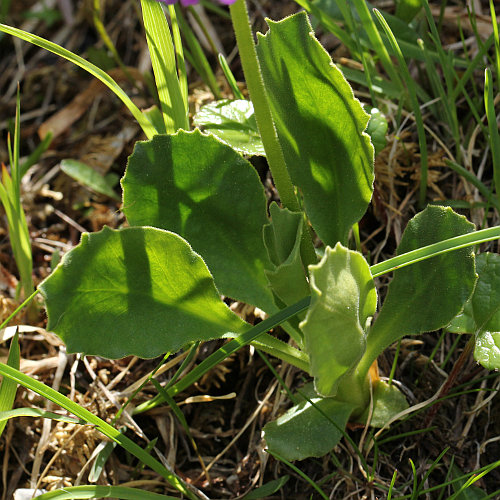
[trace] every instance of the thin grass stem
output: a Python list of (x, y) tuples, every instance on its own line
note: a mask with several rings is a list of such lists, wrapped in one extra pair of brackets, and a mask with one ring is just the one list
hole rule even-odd
[(92, 413), (58, 392), (42, 383), (5, 364), (0, 363), (0, 374), (13, 380), (43, 397), (60, 406), (79, 418), (92, 425), (110, 439), (116, 442), (130, 453), (148, 466), (166, 480), (179, 491), (183, 493), (192, 500), (197, 499), (180, 478), (173, 472), (168, 471), (165, 467), (134, 442), (125, 436), (112, 426)]
[(314, 488), (323, 499), (328, 500), (328, 497), (314, 481), (307, 475), (297, 467), (293, 464), (277, 453), (267, 449), (266, 452), (273, 456), (276, 459), (282, 462), (295, 472), (301, 477), (310, 485)]
[(418, 135), (420, 151), (420, 179), (419, 204), (422, 208), (425, 206), (427, 187), (428, 170), (427, 147), (427, 143), (423, 121), (421, 112), (416, 93), (414, 80), (411, 77), (405, 60), (398, 43), (385, 19), (377, 9), (372, 9), (385, 32), (397, 57), (402, 75), (406, 85), (415, 117)]

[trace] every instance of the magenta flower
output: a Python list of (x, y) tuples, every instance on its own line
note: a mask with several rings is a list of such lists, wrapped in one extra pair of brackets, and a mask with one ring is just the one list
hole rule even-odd
[[(197, 4), (199, 3), (199, 0), (180, 0), (181, 5), (186, 6)], [(235, 3), (236, 0), (218, 0), (220, 4), (229, 5)], [(159, 1), (164, 4), (171, 5), (177, 3), (177, 0), (156, 0)]]

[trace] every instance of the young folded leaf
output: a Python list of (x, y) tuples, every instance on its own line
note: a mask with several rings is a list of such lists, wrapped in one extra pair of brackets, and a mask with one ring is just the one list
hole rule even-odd
[[(360, 253), (348, 249), (339, 244), (333, 249), (327, 247), (324, 257), (318, 265), (310, 266), (310, 280), (312, 295), (311, 305), (304, 320), (300, 325), (304, 333), (306, 350), (310, 358), (311, 371), (315, 380), (315, 389), (322, 397), (336, 396), (338, 386), (342, 378), (353, 370), (365, 352), (367, 329), (376, 310), (377, 294), (368, 263)], [(363, 398), (361, 394), (359, 400), (354, 402), (363, 405)]]
[(297, 213), (281, 208), (274, 202), (270, 206), (271, 223), (264, 227), (264, 242), (273, 268), (266, 271), (266, 275), (273, 291), (285, 305), (290, 305), (309, 295), (310, 291), (300, 253), (300, 247), (303, 228), (303, 213)]
[(474, 351), (474, 359), (484, 367), (490, 370), (500, 370), (500, 332), (481, 331), (476, 336)]
[(374, 382), (373, 393), (373, 401), (370, 406), (364, 412), (356, 421), (364, 424), (368, 424), (368, 418), (370, 415), (369, 425), (372, 427), (382, 427), (395, 416), (409, 407), (405, 397), (394, 384), (390, 385), (386, 382), (382, 380), (378, 380)]

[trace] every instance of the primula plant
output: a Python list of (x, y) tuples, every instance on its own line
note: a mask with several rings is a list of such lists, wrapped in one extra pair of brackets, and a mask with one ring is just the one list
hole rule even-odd
[[(474, 225), (448, 207), (429, 206), (407, 223), (395, 258), (372, 266), (361, 252), (350, 248), (350, 233), (364, 215), (373, 194), (374, 149), (366, 128), (370, 118), (345, 79), (315, 37), (306, 13), (300, 13), (277, 22), (268, 21), (269, 30), (254, 47), (244, 0), (223, 1), (230, 9), (252, 103), (225, 102), (233, 121), (239, 121), (258, 138), (260, 154), (265, 154), (281, 201), (269, 204), (260, 177), (232, 136), (190, 130), (183, 101), (182, 77), (161, 58), (160, 40), (151, 27), (164, 26), (159, 2), (142, 0), (146, 29), (159, 91), (163, 121), (156, 128), (146, 115), (139, 115), (149, 139), (136, 143), (122, 180), (123, 208), (129, 227), (83, 235), (80, 244), (65, 255), (58, 267), (39, 287), (47, 305), (48, 327), (64, 341), (69, 351), (115, 359), (130, 355), (151, 358), (184, 349), (199, 341), (233, 337), (221, 358), (248, 343), (302, 369), (312, 380), (296, 394), (295, 405), (263, 430), (269, 451), (288, 460), (325, 455), (341, 440), (348, 423), (383, 427), (408, 407), (404, 394), (378, 373), (377, 357), (390, 345), (403, 337), (447, 327), (476, 334), (477, 352), (489, 352), (485, 366), (498, 369), (498, 358), (491, 354), (499, 329), (498, 301), (486, 305), (478, 298), (484, 283), (498, 279), (498, 256), (487, 254), (476, 259), (471, 245), (499, 237), (499, 228), (475, 232)], [(229, 309), (220, 295), (260, 308), (270, 316), (265, 330), (253, 328)], [(384, 301), (380, 300), (375, 277), (394, 270)], [(182, 383), (135, 410), (144, 411), (181, 391)], [(290, 341), (284, 341), (264, 331), (280, 322)], [(191, 383), (203, 374), (204, 366), (187, 378)], [(467, 318), (467, 327), (459, 325), (460, 318)]]
[[(312, 301), (301, 322), (293, 318), (284, 326), (293, 341), (290, 346), (270, 337), (259, 338), (259, 347), (304, 369), (314, 378), (314, 386), (306, 391), (307, 398), (264, 429), (269, 448), (289, 460), (324, 455), (336, 445), (348, 420), (370, 423), (380, 427), (408, 405), (396, 387), (378, 378), (375, 362), (380, 352), (403, 336), (436, 330), (447, 325), (463, 308), (473, 291), (476, 279), (474, 256), (470, 247), (428, 259), (396, 272), (376, 321), (377, 295), (373, 270), (359, 252), (347, 248), (349, 229), (363, 216), (372, 195), (374, 150), (365, 132), (369, 118), (338, 69), (314, 37), (306, 14), (298, 14), (277, 23), (271, 22), (268, 34), (260, 37), (256, 52), (286, 168), (303, 211), (291, 210), (272, 202), (268, 212), (264, 189), (253, 166), (230, 146), (197, 130), (159, 136), (137, 143), (123, 178), (123, 210), (131, 227), (83, 235), (80, 245), (66, 255), (54, 273), (39, 287), (46, 301), (50, 329), (65, 341), (69, 351), (115, 358), (131, 355), (153, 357), (176, 351), (195, 341), (235, 336), (251, 328), (220, 301), (220, 294), (258, 307), (271, 315), (310, 296)], [(409, 222), (397, 252), (401, 254), (475, 231), (473, 225), (447, 207), (429, 207)], [(324, 245), (324, 254), (317, 264), (311, 228)], [(308, 433), (299, 431), (307, 424)]]

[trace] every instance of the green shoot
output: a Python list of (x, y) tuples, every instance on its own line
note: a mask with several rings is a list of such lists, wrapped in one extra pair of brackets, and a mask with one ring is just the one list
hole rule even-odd
[(495, 44), (495, 64), (497, 76), (497, 85), (500, 86), (500, 42), (498, 28), (497, 20), (493, 0), (490, 0), (490, 11), (493, 29), (493, 33)]
[[(17, 390), (17, 383), (9, 379), (4, 377), (0, 386), (0, 415), (5, 412), (11, 410), (13, 407)], [(19, 369), (20, 363), (19, 332), (17, 331), (11, 342), (7, 363), (7, 365), (13, 368)], [(7, 422), (6, 420), (0, 420), (0, 436), (2, 434)]]
[[(354, 4), (359, 15), (363, 26), (366, 31), (371, 43), (381, 62), (391, 81), (395, 82), (400, 89), (404, 89), (399, 75), (395, 69), (370, 12), (366, 2), (359, 0), (354, 0)], [(393, 45), (393, 49), (397, 52), (398, 50)], [(372, 12), (377, 13), (376, 8)]]
[(419, 204), (422, 208), (425, 204), (427, 189), (428, 165), (427, 156), (427, 144), (422, 116), (416, 93), (414, 82), (410, 74), (405, 60), (398, 43), (386, 21), (377, 9), (373, 9), (375, 14), (386, 34), (397, 57), (408, 92), (410, 99), (417, 127), (419, 141), (421, 160)]
[(145, 30), (158, 92), (164, 121), (167, 133), (171, 134), (180, 129), (189, 130), (188, 114), (187, 105), (183, 97), (183, 87), (179, 81), (177, 72), (179, 68), (176, 63), (176, 57), (170, 29), (161, 5), (154, 0), (141, 0)]
[(222, 69), (228, 83), (232, 91), (235, 98), (240, 100), (244, 99), (244, 96), (237, 85), (236, 80), (223, 54), (219, 53), (218, 57), (219, 63)]
[(197, 38), (185, 18), (178, 4), (176, 4), (175, 9), (176, 17), (184, 40), (186, 45), (189, 50), (186, 50), (186, 58), (192, 65), (203, 80), (209, 87), (216, 99), (221, 99), (222, 95), (214, 73), (208, 60)]
[(106, 73), (98, 67), (88, 61), (68, 50), (50, 41), (25, 31), (5, 25), (0, 24), (0, 31), (10, 34), (47, 50), (59, 56), (64, 58), (85, 70), (97, 78), (104, 84), (114, 92), (116, 96), (122, 100), (139, 124), (148, 138), (153, 137), (156, 132), (153, 126), (142, 112), (137, 107), (116, 82)]
[(20, 186), (21, 188), (21, 169), (19, 164), (20, 132), (20, 97), (18, 88), (13, 149), (10, 140), (10, 134), (8, 141), (9, 158), (11, 170), (10, 174), (3, 164), (0, 186), (0, 200), (6, 213), (12, 250), (20, 276), (20, 296), (27, 297), (33, 292), (34, 288), (32, 276), (32, 262), (31, 245), (28, 227), (21, 201)]

